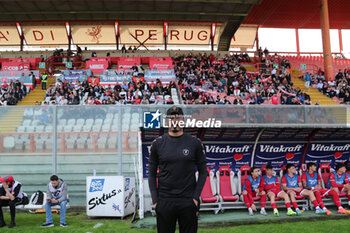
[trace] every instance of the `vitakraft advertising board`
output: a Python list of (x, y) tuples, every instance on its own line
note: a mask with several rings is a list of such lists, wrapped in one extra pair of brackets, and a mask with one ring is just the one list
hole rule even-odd
[(91, 176), (86, 178), (86, 195), (87, 199), (86, 210), (87, 216), (115, 217), (123, 217), (133, 213), (135, 210), (135, 177), (111, 176)]
[[(253, 144), (204, 144), (204, 150), (206, 154), (207, 167), (211, 170), (217, 171), (220, 166), (225, 166), (230, 165), (230, 167), (235, 173), (238, 172), (239, 168), (244, 165), (250, 165), (251, 161), (251, 157), (253, 148)], [(148, 178), (148, 164), (150, 151), (150, 144), (145, 144), (142, 146), (143, 162), (143, 172), (144, 178)]]
[(263, 165), (268, 164), (272, 165), (275, 171), (279, 171), (282, 167), (288, 163), (291, 163), (295, 165), (298, 170), (302, 162), (302, 156), (305, 148), (305, 144), (301, 143), (297, 144), (296, 143), (286, 144), (288, 143), (282, 144), (275, 144), (271, 143), (271, 144), (265, 143), (267, 144), (258, 144), (257, 146), (253, 165), (259, 168)]
[(330, 166), (334, 168), (337, 163), (342, 163), (348, 160), (350, 155), (350, 143), (310, 143), (310, 144), (307, 149), (305, 157), (305, 163), (312, 162), (316, 163), (318, 167), (321, 164), (330, 164)]

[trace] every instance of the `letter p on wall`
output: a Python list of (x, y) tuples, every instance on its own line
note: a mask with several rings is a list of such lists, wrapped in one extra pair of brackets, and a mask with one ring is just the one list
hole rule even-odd
[(46, 26), (48, 25), (34, 26), (22, 26), (24, 36), (27, 44), (30, 45), (55, 45), (68, 44), (68, 38), (66, 29), (64, 25), (60, 25), (54, 25)]

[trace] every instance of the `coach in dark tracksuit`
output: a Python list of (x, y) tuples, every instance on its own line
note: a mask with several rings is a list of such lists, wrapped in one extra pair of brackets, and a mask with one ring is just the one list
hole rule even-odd
[[(206, 163), (206, 159), (202, 144), (199, 139), (183, 132), (183, 129), (178, 126), (174, 127), (171, 123), (183, 121), (183, 112), (181, 108), (174, 106), (167, 111), (168, 124), (170, 122), (169, 132), (160, 137), (153, 142), (150, 150), (149, 167), (149, 186), (151, 193), (152, 199), (157, 216), (157, 228), (159, 233), (171, 233), (175, 232), (177, 220), (179, 224), (180, 233), (193, 233), (197, 232), (198, 224), (197, 213), (199, 209), (199, 197), (203, 188), (207, 176)], [(195, 170), (196, 165), (199, 173), (198, 181), (196, 183)], [(157, 168), (159, 168), (158, 181), (158, 186), (156, 180), (157, 172)]]

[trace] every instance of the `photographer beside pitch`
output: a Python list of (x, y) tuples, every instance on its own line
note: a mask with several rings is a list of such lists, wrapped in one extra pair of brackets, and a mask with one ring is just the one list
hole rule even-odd
[[(159, 233), (170, 233), (175, 232), (177, 220), (179, 223), (179, 227), (180, 233), (193, 233), (197, 232), (198, 222), (199, 198), (207, 177), (206, 159), (203, 146), (199, 139), (184, 132), (184, 129), (174, 124), (184, 121), (183, 112), (181, 108), (175, 106), (167, 110), (167, 117), (169, 128), (168, 134), (161, 136), (152, 143), (150, 151), (149, 166), (149, 186), (154, 206), (157, 216), (157, 229)], [(199, 173), (198, 181), (196, 183), (195, 169), (196, 165)], [(158, 181), (157, 185), (157, 169), (159, 168)]]
[(67, 227), (66, 221), (65, 218), (66, 210), (66, 206), (69, 200), (68, 197), (67, 185), (66, 184), (63, 180), (59, 178), (55, 175), (50, 176), (50, 181), (47, 187), (47, 203), (45, 204), (46, 216), (46, 222), (40, 227), (53, 227), (54, 225), (52, 216), (51, 207), (55, 205), (60, 205), (60, 226), (63, 227)]

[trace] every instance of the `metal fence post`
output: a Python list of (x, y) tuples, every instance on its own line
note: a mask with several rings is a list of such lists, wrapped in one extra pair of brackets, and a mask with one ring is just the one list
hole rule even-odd
[(123, 144), (122, 146), (123, 141), (122, 139), (123, 135), (122, 128), (122, 105), (120, 105), (119, 108), (119, 119), (118, 123), (119, 125), (118, 130), (119, 128), (118, 135), (118, 148), (119, 164), (119, 170), (118, 175), (122, 176), (122, 152)]
[(52, 134), (53, 134), (52, 140), (53, 145), (52, 150), (52, 174), (57, 174), (57, 106), (55, 106), (57, 105), (53, 106), (53, 130)]

